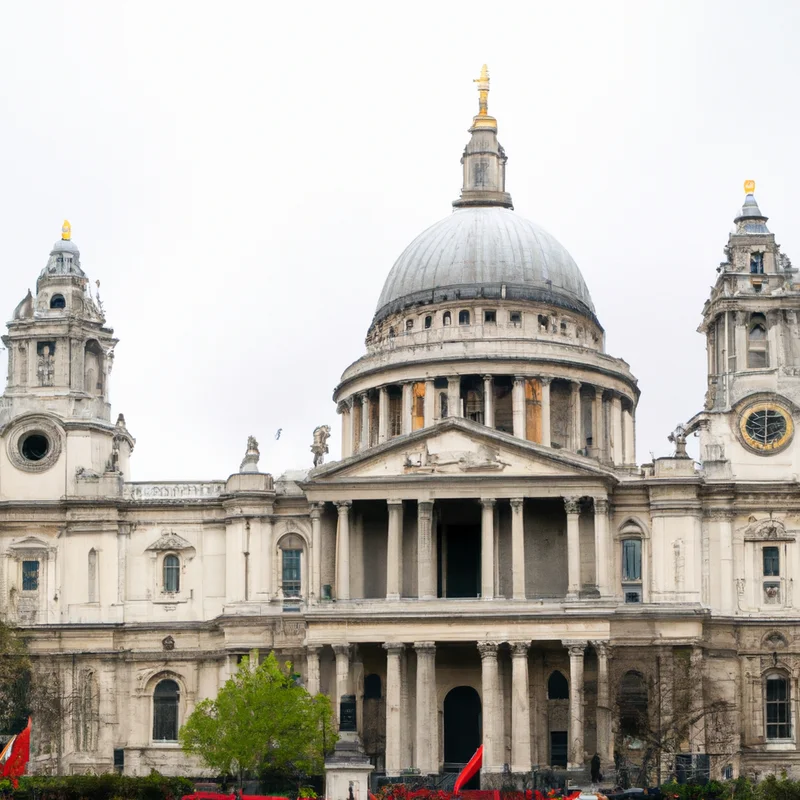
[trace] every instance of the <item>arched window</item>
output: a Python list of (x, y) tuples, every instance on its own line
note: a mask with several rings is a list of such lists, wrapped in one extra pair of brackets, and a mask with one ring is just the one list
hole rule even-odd
[(623, 582), (640, 582), (642, 569), (641, 546), (641, 539), (626, 539), (622, 541), (622, 578)]
[(748, 333), (748, 345), (747, 366), (753, 368), (764, 368), (769, 366), (768, 359), (767, 334), (766, 319), (763, 314), (758, 313), (751, 315)]
[(164, 557), (163, 566), (163, 592), (176, 593), (180, 591), (180, 561), (177, 555), (169, 554)]
[(647, 731), (648, 721), (648, 697), (646, 681), (641, 673), (634, 671), (628, 671), (623, 677), (620, 683), (618, 698), (620, 729), (622, 735), (638, 738)]
[(460, 325), (470, 325), (470, 312), (467, 310), (463, 310), (459, 312), (459, 316), (458, 320)]
[(446, 326), (450, 326), (451, 324), (451, 314), (449, 311), (445, 311), (443, 315), (443, 325)]
[(565, 700), (569, 699), (569, 688), (567, 680), (563, 674), (559, 671), (553, 671), (549, 677), (547, 688), (547, 695), (549, 700)]
[(766, 738), (770, 740), (783, 740), (790, 739), (792, 735), (791, 728), (791, 711), (789, 682), (785, 675), (778, 673), (771, 673), (766, 676), (765, 685), (765, 704)]
[(365, 676), (364, 681), (364, 699), (380, 699), (382, 696), (382, 686), (381, 677), (376, 674), (370, 674)]
[(393, 338), (395, 338), (395, 329), (392, 327), (389, 328), (389, 332), (388, 334), (390, 339)]
[(166, 679), (161, 681), (156, 685), (153, 696), (153, 741), (177, 741), (178, 735), (179, 686), (174, 680)]
[(64, 295), (56, 294), (51, 297), (50, 303), (50, 309), (64, 309), (66, 305)]
[(432, 316), (429, 315), (425, 317), (424, 324), (425, 329), (428, 329), (432, 327)]

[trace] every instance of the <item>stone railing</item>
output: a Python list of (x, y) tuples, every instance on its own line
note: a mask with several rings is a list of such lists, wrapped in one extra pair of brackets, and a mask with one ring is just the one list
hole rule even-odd
[(225, 481), (190, 482), (130, 482), (124, 484), (123, 496), (131, 500), (141, 502), (177, 502), (216, 499), (223, 493), (226, 485)]

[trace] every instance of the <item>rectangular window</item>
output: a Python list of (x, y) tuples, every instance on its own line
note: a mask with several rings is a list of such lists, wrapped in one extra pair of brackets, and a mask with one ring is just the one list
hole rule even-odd
[(484, 313), (484, 322), (490, 324), (496, 324), (496, 310), (486, 310)]
[(521, 312), (515, 311), (511, 311), (509, 317), (510, 324), (515, 325), (520, 325), (522, 321), (522, 316)]
[(779, 675), (768, 675), (766, 682), (766, 739), (791, 739), (791, 722), (788, 681)]
[(23, 591), (36, 591), (39, 587), (39, 560), (24, 560), (22, 563), (22, 587)]
[(762, 552), (763, 556), (763, 576), (780, 576), (780, 556), (778, 547), (771, 546), (769, 547), (764, 547)]
[(388, 402), (389, 426), (389, 436), (394, 437), (402, 434), (402, 394), (398, 391), (389, 390)]
[(622, 542), (622, 568), (623, 572), (622, 577), (623, 581), (641, 581), (641, 540), (637, 539), (629, 539)]
[(284, 597), (300, 597), (301, 587), (301, 550), (282, 550), (282, 588)]

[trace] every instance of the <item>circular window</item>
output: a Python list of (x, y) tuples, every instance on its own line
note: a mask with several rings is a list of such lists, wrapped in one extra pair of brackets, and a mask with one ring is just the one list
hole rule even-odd
[(790, 414), (783, 408), (773, 403), (760, 403), (745, 410), (742, 414), (739, 428), (742, 439), (749, 448), (761, 453), (771, 453), (782, 449), (791, 439), (793, 432), (793, 423)]
[(29, 434), (23, 438), (20, 444), (20, 451), (22, 455), (26, 460), (34, 462), (40, 461), (46, 457), (50, 450), (50, 441), (44, 434), (37, 432)]

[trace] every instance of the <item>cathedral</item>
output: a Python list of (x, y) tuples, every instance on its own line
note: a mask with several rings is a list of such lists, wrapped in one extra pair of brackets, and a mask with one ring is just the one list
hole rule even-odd
[[(719, 265), (700, 265), (715, 282), (699, 319), (708, 354), (708, 387), (695, 415), (670, 435), (675, 454), (640, 465), (634, 460), (638, 385), (625, 360), (605, 352), (604, 330), (581, 272), (563, 244), (513, 209), (497, 122), (488, 109), (489, 78), (485, 68), (478, 83), (479, 105), (462, 158), (464, 184), (451, 212), (412, 241), (391, 267), (366, 334), (365, 353), (347, 367), (333, 393), (341, 434), (341, 460), (326, 462), (328, 426), (315, 430), (313, 469), (274, 476), (259, 471), (258, 443), (251, 438), (238, 471), (210, 482), (131, 482), (129, 469), (135, 440), (108, 400), (116, 340), (90, 284), (67, 222), (35, 284), (7, 324), (8, 381), (0, 404), (0, 612), (24, 631), (37, 673), (50, 695), (34, 719), (33, 770), (44, 773), (203, 774), (202, 766), (181, 752), (177, 731), (199, 701), (214, 694), (254, 649), (292, 662), (309, 692), (331, 696), (340, 726), (364, 753), (369, 778), (454, 775), (483, 743), (482, 786), (491, 787), (550, 768), (581, 776), (596, 753), (604, 771), (646, 769), (652, 780), (692, 774), (717, 777), (800, 771), (796, 723), (800, 690), (800, 586), (794, 595), (793, 577), (800, 574), (800, 445), (794, 442), (794, 414), (800, 414), (800, 290), (748, 182)], [(699, 462), (685, 452), (690, 435), (699, 437)], [(355, 800), (366, 800), (366, 783), (355, 786)]]

